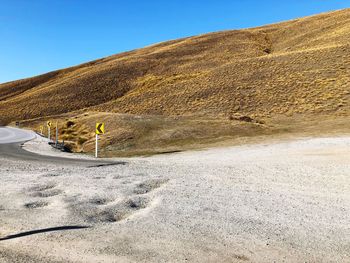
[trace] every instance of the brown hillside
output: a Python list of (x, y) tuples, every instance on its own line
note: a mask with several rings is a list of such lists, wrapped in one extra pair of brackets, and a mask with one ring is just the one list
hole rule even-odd
[[(211, 118), (224, 120), (219, 127), (229, 119), (233, 120), (245, 116), (255, 120), (257, 126), (260, 119), (266, 122), (262, 129), (270, 129), (276, 122), (290, 118), (295, 122), (302, 117), (304, 121), (308, 119), (342, 118), (349, 117), (350, 81), (350, 9), (343, 10), (252, 29), (220, 32), (166, 42), (133, 51), (120, 54), (70, 68), (23, 80), (7, 83), (0, 85), (0, 122), (4, 124), (17, 120), (24, 120), (63, 114), (65, 119), (87, 112), (100, 112), (111, 113), (154, 116), (157, 120), (161, 119), (164, 123), (161, 127), (169, 127), (168, 118), (184, 118), (183, 125), (194, 118)], [(136, 127), (132, 125), (127, 130), (139, 139), (141, 135), (132, 133)], [(113, 139), (116, 135), (110, 134), (111, 145), (118, 143)], [(85, 137), (89, 144), (90, 135)], [(182, 139), (188, 138), (184, 134)]]

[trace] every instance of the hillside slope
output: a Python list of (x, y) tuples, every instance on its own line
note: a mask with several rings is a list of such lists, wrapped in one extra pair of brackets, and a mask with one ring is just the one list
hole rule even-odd
[(234, 31), (219, 32), (171, 41), (116, 55), (70, 68), (53, 72), (33, 78), (7, 83), (0, 85), (0, 122), (4, 124), (17, 120), (25, 120), (63, 114), (75, 115), (84, 112), (105, 112), (122, 114), (160, 116), (171, 118), (175, 116), (193, 116), (228, 119), (232, 116), (247, 116), (252, 119), (268, 121), (276, 119), (302, 116), (304, 118), (349, 117), (350, 81), (350, 9), (338, 11), (257, 28)]

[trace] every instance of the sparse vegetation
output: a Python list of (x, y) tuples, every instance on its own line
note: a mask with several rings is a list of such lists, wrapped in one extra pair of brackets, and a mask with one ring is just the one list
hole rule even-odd
[(349, 69), (350, 9), (258, 28), (214, 33), (167, 42), (101, 59), (97, 62), (92, 62), (28, 79), (7, 83), (0, 85), (0, 122), (4, 124), (20, 120), (27, 126), (39, 130), (40, 124), (47, 119), (58, 120), (60, 124), (60, 138), (65, 140), (74, 151), (90, 152), (93, 148), (94, 125), (96, 121), (106, 121), (108, 134), (101, 139), (107, 155), (124, 155), (180, 150), (243, 136), (274, 134), (284, 131), (296, 131), (288, 122), (305, 131), (313, 121), (324, 123), (332, 130), (331, 120), (337, 124), (349, 117), (350, 81)]

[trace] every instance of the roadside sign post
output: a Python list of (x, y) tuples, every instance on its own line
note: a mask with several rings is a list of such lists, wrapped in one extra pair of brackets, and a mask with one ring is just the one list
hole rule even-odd
[(58, 140), (58, 123), (56, 120), (56, 130), (55, 141), (55, 145), (57, 148)]
[(99, 136), (100, 135), (96, 134), (95, 149), (95, 158), (98, 158), (98, 142)]
[(47, 122), (48, 132), (48, 136), (49, 142), (51, 137), (51, 135), (50, 137), (51, 133), (50, 135), (51, 129), (52, 124), (51, 121), (49, 121)]
[(96, 133), (95, 149), (95, 157), (98, 158), (98, 144), (99, 136), (100, 134), (104, 134), (105, 132), (105, 127), (104, 123), (96, 123), (96, 128), (95, 135)]

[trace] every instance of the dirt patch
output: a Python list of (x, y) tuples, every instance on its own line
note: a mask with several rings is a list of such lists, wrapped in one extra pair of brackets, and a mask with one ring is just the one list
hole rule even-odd
[(92, 204), (97, 205), (104, 205), (110, 202), (110, 200), (106, 198), (100, 197), (95, 197), (91, 199), (88, 201)]
[(33, 209), (45, 207), (49, 205), (49, 203), (47, 202), (39, 201), (35, 201), (33, 202), (29, 202), (24, 204), (24, 207), (28, 209)]
[(43, 177), (58, 177), (64, 175), (61, 173), (46, 173), (41, 176)]
[[(69, 209), (73, 215), (78, 217), (88, 223), (108, 223), (117, 222), (127, 218), (138, 211), (147, 207), (149, 203), (149, 198), (140, 196), (135, 196), (120, 201), (114, 204), (111, 200), (104, 199), (99, 197), (91, 199), (87, 201), (83, 201), (75, 202), (69, 205)], [(111, 202), (111, 204), (107, 203)]]
[(36, 185), (27, 189), (29, 190), (27, 191), (32, 192), (38, 192), (43, 191), (54, 188), (57, 185), (54, 183), (47, 183), (45, 184)]
[(62, 193), (63, 193), (63, 191), (58, 189), (51, 189), (53, 190), (41, 191), (37, 191), (30, 194), (30, 196), (34, 197), (38, 197), (45, 198), (56, 196)]
[(145, 194), (150, 192), (160, 187), (167, 182), (169, 181), (165, 179), (152, 179), (143, 182), (137, 185), (136, 189), (134, 191), (135, 194)]

